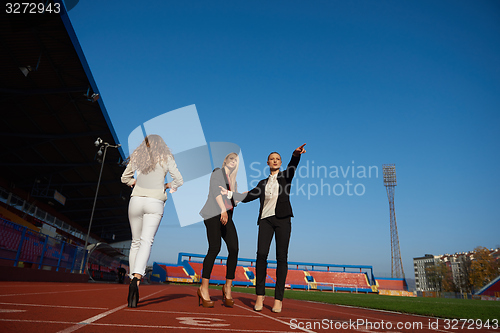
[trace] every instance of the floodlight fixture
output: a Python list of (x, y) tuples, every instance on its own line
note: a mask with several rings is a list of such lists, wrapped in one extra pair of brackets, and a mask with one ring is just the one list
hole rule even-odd
[(35, 70), (30, 66), (28, 64), (27, 66), (23, 66), (19, 67), (19, 68), (24, 75), (25, 77), (31, 72)]
[(397, 185), (396, 174), (395, 164), (384, 164), (383, 167), (384, 185), (387, 186), (395, 186)]
[(99, 98), (100, 95), (96, 93), (94, 93), (90, 96), (89, 101), (94, 102), (96, 102)]
[(25, 66), (20, 66), (19, 68), (25, 77), (27, 77), (30, 72), (37, 71), (40, 63), (42, 53), (41, 55), (40, 53), (39, 59), (38, 59), (36, 67), (33, 68), (33, 67), (29, 65)]
[(88, 87), (87, 91), (84, 95), (84, 96), (87, 100), (91, 102), (95, 102), (99, 99), (100, 95), (98, 93), (94, 93), (90, 94), (90, 87)]

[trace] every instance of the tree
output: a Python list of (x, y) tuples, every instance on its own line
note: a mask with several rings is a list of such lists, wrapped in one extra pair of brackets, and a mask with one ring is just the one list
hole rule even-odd
[(461, 292), (470, 293), (472, 292), (473, 285), (471, 284), (470, 279), (471, 274), (472, 270), (472, 261), (469, 255), (462, 255), (459, 260), (460, 269), (459, 280), (458, 286), (461, 291)]
[(473, 259), (471, 263), (471, 271), (469, 275), (469, 281), (474, 290), (477, 291), (498, 276), (499, 272), (498, 262), (490, 255), (490, 250), (484, 247), (479, 246), (474, 249)]
[(442, 283), (442, 291), (449, 292), (455, 292), (459, 291), (459, 289), (456, 285), (454, 280), (450, 262), (446, 263), (441, 262), (440, 265), (442, 267), (438, 268), (443, 276)]
[(426, 272), (426, 276), (428, 283), (429, 289), (440, 292), (445, 291), (453, 291), (454, 286), (452, 274), (451, 270), (443, 261), (437, 261), (430, 265), (425, 268)]

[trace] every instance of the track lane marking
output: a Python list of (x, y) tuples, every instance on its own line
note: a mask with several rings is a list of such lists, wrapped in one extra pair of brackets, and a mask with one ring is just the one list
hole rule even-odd
[[(258, 315), (264, 317), (268, 318), (286, 325), (287, 327), (292, 328), (289, 326), (291, 326), (289, 322), (286, 322), (271, 316), (258, 312)], [(233, 305), (243, 309), (244, 309), (247, 311), (255, 312), (255, 311), (237, 304), (235, 304)], [(297, 329), (301, 330), (305, 332), (311, 333), (315, 333), (317, 332), (313, 331), (303, 328), (298, 327)]]
[[(413, 317), (432, 318), (434, 317), (428, 317), (417, 315), (407, 314), (399, 312), (384, 310), (373, 309), (357, 307), (353, 306), (336, 304), (329, 304), (331, 305), (348, 308), (352, 308), (357, 309), (364, 310), (368, 312), (379, 312), (396, 314), (406, 316)], [(349, 315), (349, 313), (327, 309), (324, 309), (305, 305), (302, 307), (306, 307), (311, 309), (323, 311), (340, 314)], [(380, 321), (381, 319), (376, 317), (372, 317), (365, 315), (360, 314), (359, 317), (362, 318), (372, 319), (376, 321)], [(437, 329), (427, 328), (432, 331), (436, 331), (446, 333), (452, 333), (452, 331), (448, 331)], [(383, 320), (386, 322), (397, 323), (400, 321), (394, 320)], [(312, 301), (302, 301), (314, 304), (322, 304), (324, 303), (319, 303)], [(367, 330), (362, 330), (366, 332), (372, 332)], [(435, 319), (443, 320), (439, 318), (435, 318)]]
[(5, 305), (24, 306), (30, 306), (41, 307), (60, 308), (80, 309), (97, 310), (106, 310), (110, 308), (89, 307), (69, 306), (52, 305), (46, 304), (47, 305), (41, 304), (30, 304), (16, 303), (0, 302), (0, 305)]
[(31, 323), (36, 323), (55, 324), (75, 324), (74, 322), (56, 321), (43, 320), (39, 320), (19, 319), (6, 319), (0, 318), (0, 323), (1, 321), (6, 322), (12, 322)]
[[(296, 333), (296, 331), (288, 331), (266, 330), (246, 330), (248, 329), (222, 328), (218, 327), (216, 328), (200, 327), (166, 326), (143, 325), (125, 324), (103, 323), (89, 323), (88, 326), (102, 326), (113, 327), (134, 328), (157, 329), (175, 329), (182, 330), (180, 329), (189, 330), (218, 331), (236, 332), (261, 333)], [(0, 322), (13, 322), (32, 323), (55, 324), (77, 324), (79, 323), (73, 322), (54, 321), (34, 320), (8, 319), (0, 319)], [(87, 325), (83, 325), (82, 327)]]
[[(196, 315), (203, 315), (206, 313), (194, 312), (173, 311), (163, 310), (135, 310), (127, 309), (124, 311), (141, 312), (156, 313), (175, 314)], [(259, 318), (259, 316), (255, 315), (250, 316), (248, 315), (224, 314), (226, 313), (210, 313), (210, 316), (214, 316), (235, 317), (243, 317), (247, 318), (250, 317)]]
[[(97, 315), (82, 321), (72, 326), (58, 332), (59, 333), (68, 333), (73, 332), (85, 326), (105, 317), (126, 307), (128, 307), (128, 304), (125, 304)], [(148, 298), (159, 293), (163, 292), (170, 288), (165, 288), (165, 289), (158, 291), (148, 295), (141, 300), (143, 300)]]
[(120, 324), (118, 325), (114, 324), (100, 323), (96, 323), (91, 325), (108, 326), (133, 327), (137, 327), (140, 328), (144, 327), (149, 328), (154, 328), (177, 329), (198, 330), (209, 331), (207, 330), (214, 331), (241, 332), (246, 332), (253, 333), (251, 332), (266, 333), (290, 333), (292, 332), (296, 333), (296, 331), (289, 331), (267, 330), (243, 329), (229, 328), (213, 327), (215, 328), (205, 327), (200, 327), (192, 326), (188, 327), (184, 326), (163, 326), (141, 325), (136, 325)]
[(115, 287), (117, 288), (109, 288), (89, 289), (76, 290), (60, 291), (48, 292), (32, 293), (12, 294), (10, 294), (0, 295), (0, 297), (15, 296), (34, 295), (53, 294), (66, 293), (75, 292), (79, 292), (98, 291), (104, 291), (116, 289), (122, 289), (119, 287)]
[[(31, 284), (30, 288), (31, 287), (43, 285), (54, 285), (54, 282), (31, 282), (27, 281), (23, 282), (19, 281), (21, 282), (9, 284), (4, 284), (0, 285), (0, 289), (3, 288), (10, 288), (14, 287), (25, 288), (27, 287), (23, 284), (27, 283)], [(67, 287), (73, 286), (72, 284), (68, 284), (60, 283), (60, 285), (59, 284), (59, 282), (55, 282), (58, 283), (58, 286), (64, 286)], [(5, 281), (8, 282), (10, 281)]]
[(25, 312), (28, 310), (24, 310), (8, 309), (0, 309), (0, 313), (14, 313)]

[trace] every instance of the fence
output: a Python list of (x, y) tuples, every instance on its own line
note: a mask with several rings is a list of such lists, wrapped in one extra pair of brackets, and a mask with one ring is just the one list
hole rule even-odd
[(478, 300), (482, 298), (480, 296), (469, 293), (449, 292), (427, 291), (416, 291), (417, 296), (420, 297), (441, 298), (445, 298), (466, 299), (476, 299)]
[(321, 286), (331, 287), (332, 292), (339, 291), (348, 291), (358, 293), (358, 285), (348, 284), (337, 284), (329, 282), (307, 282), (307, 290), (322, 290)]
[(82, 248), (31, 230), (25, 227), (0, 218), (0, 259), (5, 262), (11, 262), (14, 267), (18, 266), (75, 273), (79, 272), (85, 261), (86, 257), (86, 251)]

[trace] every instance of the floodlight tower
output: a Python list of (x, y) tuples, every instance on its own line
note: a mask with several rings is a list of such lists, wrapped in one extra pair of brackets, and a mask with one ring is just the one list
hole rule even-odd
[(391, 278), (405, 278), (404, 273), (401, 256), (399, 242), (396, 219), (394, 204), (394, 198), (395, 186), (397, 185), (395, 164), (385, 164), (383, 166), (384, 184), (386, 188), (389, 202), (390, 214), (390, 221), (391, 243)]

